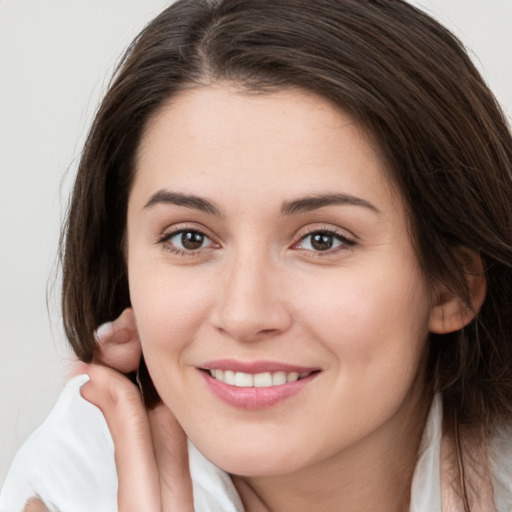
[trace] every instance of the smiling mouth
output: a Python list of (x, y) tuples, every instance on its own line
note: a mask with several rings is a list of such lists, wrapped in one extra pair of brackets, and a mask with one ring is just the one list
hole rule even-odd
[(270, 372), (266, 372), (254, 374), (242, 372), (236, 372), (231, 370), (213, 369), (209, 369), (208, 372), (214, 379), (228, 385), (243, 388), (267, 388), (282, 385), (304, 379), (317, 372), (312, 371), (297, 373), (299, 372), (288, 372), (282, 371)]
[(317, 368), (297, 366), (275, 361), (260, 361), (246, 362), (229, 359), (207, 362), (199, 369), (209, 390), (218, 398), (232, 407), (248, 410), (268, 409), (291, 397), (300, 393), (313, 382), (322, 370)]

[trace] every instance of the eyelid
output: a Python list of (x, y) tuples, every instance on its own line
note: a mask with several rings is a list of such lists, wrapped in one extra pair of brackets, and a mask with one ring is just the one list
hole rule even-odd
[(166, 247), (168, 251), (181, 255), (185, 255), (192, 256), (205, 251), (220, 247), (219, 243), (215, 241), (215, 238), (206, 227), (195, 223), (185, 222), (183, 223), (176, 224), (166, 227), (158, 236), (156, 242), (158, 244), (164, 244), (170, 241), (171, 238), (183, 232), (191, 231), (199, 233), (203, 235), (212, 243), (207, 247), (197, 248), (199, 249), (184, 250), (177, 247)]
[[(340, 250), (347, 250), (357, 244), (357, 237), (346, 230), (329, 224), (314, 224), (303, 227), (297, 232), (291, 245), (292, 249), (299, 250), (319, 256), (333, 254)], [(210, 244), (206, 247), (202, 247), (197, 249), (181, 249), (175, 246), (165, 247), (171, 252), (181, 255), (193, 256), (198, 254), (222, 246), (216, 240), (215, 236), (211, 234), (209, 229), (202, 225), (192, 222), (183, 222), (166, 227), (158, 236), (156, 242), (158, 244), (165, 244), (173, 237), (183, 232), (190, 231), (198, 232), (210, 240)], [(297, 246), (306, 238), (317, 233), (325, 233), (337, 238), (342, 242), (341, 246), (323, 251), (314, 251), (310, 249), (304, 249)]]
[(357, 237), (352, 233), (345, 229), (343, 229), (334, 225), (323, 223), (314, 223), (306, 226), (297, 231), (295, 238), (297, 242), (306, 236), (312, 234), (319, 232), (325, 232), (330, 233), (336, 235), (345, 240), (355, 243), (357, 242)]
[(195, 231), (199, 232), (203, 234), (209, 238), (214, 238), (214, 236), (209, 229), (205, 226), (195, 222), (191, 222), (185, 221), (169, 225), (164, 228), (160, 230), (160, 234), (157, 235), (158, 240), (172, 236), (180, 232), (189, 230), (190, 231)]
[(292, 245), (292, 248), (296, 248), (296, 250), (303, 250), (309, 252), (315, 253), (315, 256), (328, 255), (338, 251), (340, 247), (324, 251), (313, 251), (306, 249), (301, 249), (296, 246), (307, 237), (317, 233), (326, 233), (336, 237), (343, 242), (344, 248), (345, 250), (357, 245), (357, 240), (355, 236), (345, 230), (335, 226), (326, 224), (319, 224), (317, 225), (310, 225), (300, 229), (295, 236), (295, 240)]

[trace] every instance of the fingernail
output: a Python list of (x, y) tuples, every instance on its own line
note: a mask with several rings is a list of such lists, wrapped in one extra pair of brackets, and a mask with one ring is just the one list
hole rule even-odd
[(94, 336), (96, 340), (96, 342), (101, 342), (106, 337), (112, 334), (113, 330), (113, 323), (111, 322), (105, 322), (98, 327), (94, 333)]

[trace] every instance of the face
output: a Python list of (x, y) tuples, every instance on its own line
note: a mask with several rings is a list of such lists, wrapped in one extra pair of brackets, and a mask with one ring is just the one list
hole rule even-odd
[(431, 311), (429, 292), (410, 241), (403, 204), (388, 179), (385, 166), (370, 141), (350, 117), (320, 97), (295, 89), (264, 95), (243, 94), (227, 87), (213, 86), (186, 91), (162, 108), (150, 122), (141, 141), (128, 209), (127, 246), (130, 293), (148, 370), (163, 401), (170, 407), (194, 444), (214, 463), (231, 473), (245, 475), (275, 475), (316, 465), (388, 438), (396, 438), (415, 399)]

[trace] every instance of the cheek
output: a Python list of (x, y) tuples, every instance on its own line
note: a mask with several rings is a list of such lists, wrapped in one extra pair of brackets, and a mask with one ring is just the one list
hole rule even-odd
[[(304, 313), (303, 319), (310, 339), (320, 342), (329, 353), (329, 371), (325, 373), (329, 380), (326, 386), (329, 390), (322, 412), (324, 416), (333, 418), (331, 434), (334, 440), (338, 434), (340, 424), (344, 425), (344, 440), (353, 439), (383, 424), (398, 410), (417, 382), (420, 389), (422, 380), (416, 380), (422, 367), (428, 330), (429, 307), (427, 289), (424, 281), (413, 268), (408, 272), (405, 264), (396, 275), (391, 276), (391, 268), (362, 272), (354, 268), (341, 279), (326, 279), (322, 286), (314, 288), (320, 292), (300, 296), (300, 308)], [(350, 411), (351, 421), (346, 422), (346, 411)], [(342, 282), (344, 286), (333, 286), (333, 282)]]
[(163, 361), (162, 357), (165, 353), (165, 362), (174, 361), (178, 363), (181, 356), (186, 349), (196, 337), (210, 306), (212, 294), (211, 289), (204, 283), (208, 283), (196, 274), (192, 279), (189, 271), (177, 271), (165, 265), (138, 265), (134, 262), (129, 275), (131, 300), (135, 315), (142, 346), (148, 366), (159, 366), (159, 362)]
[(145, 361), (155, 387), (164, 403), (171, 408), (184, 425), (188, 425), (185, 420), (190, 416), (191, 396), (195, 395), (186, 382), (186, 374), (191, 370), (187, 366), (187, 355), (195, 340), (200, 336), (200, 331), (210, 303), (210, 290), (199, 282), (163, 266), (154, 265), (144, 268), (140, 266), (130, 274), (130, 292)]
[(371, 268), (352, 268), (337, 277), (327, 276), (320, 282), (300, 284), (304, 289), (317, 290), (297, 298), (297, 306), (306, 318), (304, 322), (314, 338), (319, 339), (334, 356), (333, 361), (345, 367), (344, 375), (355, 373), (373, 375), (379, 380), (379, 373), (390, 375), (394, 369), (409, 367), (413, 374), (422, 355), (424, 344), (427, 337), (430, 308), (426, 283), (417, 270), (405, 264), (397, 266), (383, 266)]

